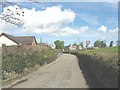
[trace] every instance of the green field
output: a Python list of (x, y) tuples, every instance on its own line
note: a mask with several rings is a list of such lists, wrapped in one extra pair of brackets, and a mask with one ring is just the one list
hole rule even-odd
[(91, 54), (94, 53), (118, 53), (119, 49), (120, 51), (120, 45), (119, 47), (115, 47), (105, 48), (100, 48), (93, 50), (86, 50), (81, 52), (84, 53), (90, 54), (91, 52)]
[(99, 58), (103, 58), (100, 60), (105, 62), (103, 63), (107, 63), (106, 64), (111, 66), (115, 68), (117, 71), (118, 69), (118, 65), (119, 65), (118, 61), (119, 55), (118, 54), (120, 49), (120, 45), (119, 47), (115, 47), (105, 48), (100, 48), (93, 50), (87, 50), (79, 51), (80, 54), (83, 54), (92, 56), (96, 58), (96, 60)]

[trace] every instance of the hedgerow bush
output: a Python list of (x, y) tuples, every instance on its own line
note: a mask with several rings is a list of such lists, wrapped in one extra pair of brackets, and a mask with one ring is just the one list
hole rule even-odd
[[(17, 53), (13, 53), (15, 54), (8, 52), (10, 53), (6, 53), (6, 56), (4, 53), (4, 56), (2, 60), (2, 74), (3, 72), (2, 79), (5, 80), (10, 79), (9, 75), (8, 74), (16, 73), (16, 75), (21, 74), (26, 70), (30, 68), (37, 66), (35, 65), (40, 65), (47, 64), (51, 62), (57, 58), (58, 52), (57, 50), (45, 49), (47, 50), (34, 51), (34, 52), (27, 50), (29, 51), (25, 51), (25, 49), (21, 50), (20, 49), (22, 48), (16, 48), (19, 49), (15, 52)], [(17, 51), (21, 51), (19, 52), (17, 52)]]
[[(97, 57), (92, 55), (84, 54), (76, 53), (72, 53), (75, 54), (78, 58), (78, 62), (81, 69), (82, 70), (88, 84), (90, 88), (95, 88), (93, 87), (102, 88), (117, 88), (118, 86), (118, 73), (116, 68), (112, 66), (111, 67), (111, 63), (108, 59), (108, 61), (104, 61), (104, 58), (102, 57)], [(92, 84), (90, 83), (92, 79), (94, 81), (100, 84), (98, 84), (100, 86), (95, 86), (96, 84), (94, 83)]]

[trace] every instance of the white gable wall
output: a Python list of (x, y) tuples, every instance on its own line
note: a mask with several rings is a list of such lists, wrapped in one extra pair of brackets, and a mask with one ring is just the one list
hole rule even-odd
[(3, 35), (0, 37), (0, 46), (1, 48), (2, 44), (6, 44), (6, 46), (17, 45), (19, 45), (8, 38)]

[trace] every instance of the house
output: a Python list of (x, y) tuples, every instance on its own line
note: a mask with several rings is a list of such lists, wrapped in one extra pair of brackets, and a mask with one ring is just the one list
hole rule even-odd
[(67, 45), (69, 46), (65, 46), (64, 50), (69, 50), (69, 47), (72, 45)]
[(69, 50), (73, 51), (77, 49), (78, 46), (76, 45), (70, 45)]
[(51, 43), (50, 45), (52, 49), (55, 49), (55, 44)]
[(82, 45), (68, 45), (70, 46), (66, 46), (65, 49), (68, 50), (74, 51), (78, 49), (84, 49), (80, 46)]
[(36, 38), (33, 36), (22, 36), (16, 37), (5, 33), (1, 33), (3, 34), (0, 34), (0, 45), (1, 47), (4, 43), (6, 46), (19, 45), (32, 45), (36, 46), (37, 44)]
[(53, 44), (48, 44), (43, 42), (43, 38), (41, 36), (40, 41), (41, 42), (37, 44), (38, 46), (46, 48), (55, 49), (55, 45)]
[(52, 48), (49, 44), (43, 43), (39, 43), (36, 45), (42, 47), (40, 48), (49, 49), (47, 48), (52, 49)]

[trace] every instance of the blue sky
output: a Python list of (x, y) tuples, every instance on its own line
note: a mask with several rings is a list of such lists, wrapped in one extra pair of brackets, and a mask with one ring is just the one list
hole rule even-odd
[[(118, 3), (110, 2), (54, 2), (50, 3), (45, 2), (35, 3), (30, 3), (26, 2), (26, 3), (21, 2), (17, 3), (13, 3), (15, 4), (21, 8), (21, 10), (26, 11), (27, 14), (29, 10), (30, 11), (29, 13), (35, 12), (36, 15), (31, 16), (35, 19), (28, 18), (28, 16), (26, 20), (29, 19), (31, 23), (26, 23), (26, 25), (24, 27), (25, 29), (22, 27), (10, 26), (12, 28), (5, 28), (9, 26), (6, 23), (2, 26), (0, 26), (0, 32), (4, 32), (12, 34), (16, 36), (27, 35), (32, 35), (36, 36), (37, 41), (40, 42), (40, 37), (42, 37), (44, 42), (47, 43), (53, 43), (56, 39), (62, 40), (66, 43), (64, 44), (67, 45), (77, 42), (75, 43), (78, 43), (78, 36), (79, 38), (79, 42), (84, 42), (84, 45), (86, 40), (90, 40), (91, 42), (90, 46), (92, 46), (94, 42), (95, 41), (99, 39), (101, 40), (105, 40), (108, 45), (110, 41), (117, 41), (118, 39)], [(52, 13), (59, 15), (62, 15), (57, 17), (61, 19), (57, 19), (56, 17), (55, 22), (50, 19), (55, 17), (56, 16), (52, 17), (52, 15), (50, 18), (51, 13)], [(39, 21), (36, 20), (46, 20), (46, 16), (48, 21), (40, 21), (41, 24), (39, 26)], [(41, 28), (38, 27), (41, 25), (45, 26), (46, 27), (42, 30)], [(42, 11), (49, 15), (39, 16), (42, 14), (43, 15)], [(33, 19), (36, 25), (31, 24)], [(0, 13), (2, 13), (2, 8), (0, 8)], [(38, 17), (34, 17), (32, 16), (37, 16), (38, 13)], [(6, 7), (10, 5), (6, 4)], [(50, 12), (46, 12), (50, 10), (52, 11)], [(53, 11), (52, 10), (56, 10), (55, 12)], [(43, 19), (39, 18), (42, 17), (43, 17)], [(58, 13), (54, 13), (58, 11)], [(40, 13), (38, 12), (36, 11), (40, 11)], [(31, 9), (36, 8), (33, 10)], [(68, 17), (66, 16), (67, 14), (68, 16)], [(1, 7), (1, 3), (0, 5)]]

